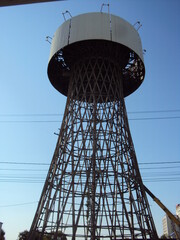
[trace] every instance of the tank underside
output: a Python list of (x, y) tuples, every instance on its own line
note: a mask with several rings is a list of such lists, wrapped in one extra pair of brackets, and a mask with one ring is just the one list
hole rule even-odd
[(132, 50), (125, 46), (121, 44), (110, 41), (102, 40), (87, 40), (85, 41), (80, 41), (66, 46), (58, 51), (51, 59), (48, 66), (48, 75), (51, 82), (54, 87), (61, 93), (67, 96), (68, 89), (70, 78), (71, 78), (73, 65), (82, 58), (88, 58), (92, 56), (111, 59), (116, 63), (118, 67), (122, 74), (123, 90), (124, 98), (132, 93), (140, 86), (144, 79), (145, 71), (144, 65), (142, 61), (138, 55)]

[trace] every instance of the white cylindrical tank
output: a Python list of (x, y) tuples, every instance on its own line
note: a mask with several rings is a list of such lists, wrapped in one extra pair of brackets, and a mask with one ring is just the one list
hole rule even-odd
[[(102, 48), (102, 54), (104, 55), (106, 51), (106, 48), (114, 49), (115, 54), (110, 55), (111, 59), (114, 57), (114, 61), (116, 61), (122, 71), (124, 90), (124, 97), (135, 91), (141, 84), (144, 79), (145, 71), (142, 47), (140, 36), (133, 26), (123, 19), (117, 16), (104, 13), (99, 13), (88, 13), (76, 16), (64, 22), (56, 31), (52, 40), (51, 48), (48, 66), (48, 75), (51, 82), (56, 89), (65, 95), (67, 95), (67, 90), (69, 81), (71, 74), (71, 68), (74, 62), (79, 60), (77, 58), (82, 58), (91, 53), (93, 48), (94, 53)], [(105, 55), (109, 55), (109, 51)], [(88, 49), (90, 49), (88, 54)]]

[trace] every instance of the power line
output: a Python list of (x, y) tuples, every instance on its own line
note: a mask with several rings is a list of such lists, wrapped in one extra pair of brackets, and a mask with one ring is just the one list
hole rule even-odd
[[(49, 163), (33, 162), (16, 162), (4, 161), (0, 161), (0, 164), (12, 164), (17, 165), (15, 164), (20, 165), (44, 165), (48, 166), (50, 165)], [(154, 162), (150, 161), (152, 162), (141, 162), (137, 163), (140, 165), (147, 164), (179, 164), (180, 162), (180, 161), (162, 161)]]
[(45, 163), (31, 162), (9, 162), (3, 161), (5, 162), (1, 161), (0, 164), (6, 164), (21, 165), (44, 165), (48, 166), (51, 164)]
[(140, 118), (129, 118), (128, 120), (132, 121), (136, 121), (139, 120), (137, 121), (142, 120), (161, 120), (176, 119), (180, 119), (180, 116), (175, 116), (171, 117), (154, 117)]
[(47, 113), (42, 113), (34, 114), (36, 113), (31, 113), (29, 114), (0, 114), (0, 117), (44, 117), (44, 116), (46, 117), (51, 116), (49, 117), (54, 116), (60, 116), (64, 114), (61, 113), (57, 114), (59, 113), (51, 113), (53, 114)]
[[(161, 178), (157, 179), (156, 177), (156, 179), (152, 178), (154, 179), (151, 179), (147, 180), (149, 179), (144, 179), (143, 182), (149, 182), (153, 183), (154, 181), (154, 183), (159, 182), (167, 182), (165, 181), (171, 182), (180, 181), (180, 178), (175, 178), (177, 179), (173, 178)], [(38, 202), (39, 201), (36, 201), (32, 202), (20, 203), (14, 204), (4, 205), (0, 205), (0, 208), (13, 207), (23, 206), (33, 204), (37, 204)], [(36, 183), (43, 183), (41, 182), (33, 182)], [(25, 183), (23, 180), (21, 183)]]
[(145, 164), (176, 164), (180, 163), (180, 161), (171, 161), (173, 162), (167, 161), (168, 162), (163, 161), (161, 162), (141, 162), (137, 163), (140, 165)]
[(41, 172), (39, 171), (46, 172), (48, 171), (44, 169), (24, 169), (10, 168), (2, 168), (4, 169), (0, 169), (0, 171), (27, 171), (32, 172), (30, 171), (37, 172)]
[[(48, 163), (34, 162), (16, 162), (4, 161), (0, 161), (0, 164), (19, 164), (34, 165), (49, 165)], [(160, 161), (156, 162), (139, 162), (139, 164), (171, 164), (180, 163), (180, 161)]]
[(174, 169), (175, 168), (176, 170), (177, 166), (171, 166), (161, 167), (163, 166), (157, 167), (158, 166), (154, 167), (140, 167), (140, 170), (147, 170), (152, 169), (150, 170), (164, 169)]
[[(42, 180), (34, 180), (28, 179), (30, 180), (18, 179), (0, 179), (0, 182), (3, 183), (13, 183), (18, 184), (16, 183), (23, 184), (44, 184), (44, 181)], [(168, 178), (166, 177), (162, 178), (164, 177), (159, 178), (155, 177), (157, 178), (153, 177), (155, 178), (143, 178), (143, 182), (150, 182), (152, 183), (157, 182), (155, 183), (162, 182), (176, 182), (174, 181), (179, 182), (180, 180), (180, 178), (175, 177), (177, 178), (170, 177)]]
[[(32, 169), (16, 168), (1, 168), (0, 171), (23, 171), (27, 172), (25, 171), (32, 172), (47, 172), (47, 169)], [(177, 166), (168, 166), (164, 167), (160, 166), (159, 167), (155, 166), (156, 167), (140, 167), (140, 170), (151, 170), (166, 169), (177, 169)], [(48, 164), (47, 166), (49, 166)]]
[[(55, 120), (0, 120), (0, 123), (60, 123), (63, 121)], [(127, 120), (132, 121), (140, 121), (155, 120), (165, 120), (180, 119), (180, 116), (173, 116), (171, 117), (151, 117), (135, 118), (130, 118)]]
[(0, 123), (60, 123), (63, 121), (53, 120), (8, 120), (10, 121), (4, 120), (6, 121), (0, 121)]
[(38, 201), (35, 201), (33, 202), (22, 203), (14, 204), (4, 205), (0, 205), (0, 208), (10, 207), (21, 206), (32, 204), (38, 203)]
[[(1, 180), (12, 180), (10, 179), (17, 180), (22, 179), (27, 180), (25, 179), (31, 180), (29, 179), (38, 180), (45, 180), (46, 175), (47, 171), (45, 172), (40, 175), (39, 173), (38, 175), (33, 173), (33, 174), (29, 172), (28, 174), (26, 173), (19, 175), (19, 173), (15, 172), (13, 175), (8, 173), (6, 173), (6, 175), (1, 174), (0, 179)], [(165, 172), (160, 171), (162, 172), (156, 171), (151, 172), (153, 171), (146, 173), (148, 172), (141, 171), (141, 176), (146, 178), (157, 177), (163, 176), (167, 177), (172, 176), (180, 176), (180, 172), (176, 171), (174, 172), (170, 171), (172, 172), (167, 171)]]
[[(0, 123), (60, 123), (63, 121), (55, 120), (0, 120)], [(174, 116), (172, 117), (149, 117), (145, 118), (147, 117), (141, 118), (130, 118), (127, 120), (132, 121), (140, 121), (155, 120), (165, 120), (180, 119), (180, 116)]]
[[(22, 114), (24, 113), (17, 114), (10, 113), (8, 114), (0, 114), (0, 117), (32, 117), (51, 116), (49, 117), (54, 116), (61, 116), (64, 114), (62, 113), (32, 113)], [(141, 114), (146, 113), (144, 114), (155, 113), (167, 113), (180, 112), (180, 109), (168, 109), (166, 110), (150, 110), (134, 111), (130, 111), (126, 113), (131, 114)]]
[[(29, 181), (33, 183), (34, 182), (39, 182), (44, 183), (45, 179), (45, 176), (13, 176), (7, 175), (5, 176), (1, 176), (0, 178), (0, 182), (17, 182), (22, 181), (24, 182)], [(177, 177), (180, 177), (180, 173), (165, 173), (159, 172), (161, 173), (150, 173), (149, 172), (150, 176), (147, 176), (147, 174), (143, 173), (141, 175), (144, 180), (150, 180), (150, 181), (154, 180), (158, 180), (163, 178), (165, 181), (167, 178), (174, 179), (180, 179)]]
[[(178, 170), (178, 165), (176, 164), (180, 164), (180, 161), (171, 161), (173, 162), (167, 161), (162, 161), (154, 162), (150, 161), (152, 162), (140, 162), (139, 165), (150, 165), (154, 167), (140, 167), (142, 177), (145, 173), (144, 181), (149, 182), (153, 182), (180, 181), (180, 180), (179, 178), (176, 177), (180, 175), (180, 173), (178, 172), (160, 172), (155, 170), (162, 169), (174, 169)], [(26, 184), (31, 183), (29, 184), (40, 183), (44, 183), (45, 179), (44, 173), (48, 171), (48, 169), (39, 169), (15, 168), (16, 169), (10, 168), (6, 168), (2, 169), (1, 167), (1, 173), (2, 173), (3, 169), (7, 173), (9, 170), (18, 172), (19, 171), (23, 172), (22, 171), (26, 172), (26, 176), (19, 176), (14, 175), (14, 176), (7, 174), (3, 176), (2, 174), (1, 175), (0, 182), (11, 183), (22, 183)], [(34, 162), (12, 162), (6, 161), (2, 162), (1, 160), (0, 164), (13, 165), (18, 165), (28, 166), (32, 165), (37, 166), (48, 166), (51, 164), (46, 163)], [(32, 172), (40, 172), (40, 170), (43, 174), (42, 176), (38, 175), (38, 177), (35, 175), (29, 175), (28, 177), (27, 173), (32, 174)], [(152, 176), (148, 177), (146, 171), (144, 170), (150, 170), (150, 169), (154, 171), (148, 172)], [(167, 176), (166, 177), (166, 178), (162, 178), (163, 175)], [(168, 177), (169, 177), (172, 176), (171, 178), (167, 178)], [(153, 179), (152, 175), (154, 175)]]
[[(143, 182), (149, 182), (153, 183), (160, 182), (174, 182), (178, 181), (179, 183), (180, 179), (180, 178), (162, 178), (156, 179), (158, 178), (154, 179), (154, 178), (152, 179), (144, 179)], [(38, 202), (39, 201), (36, 201), (32, 202), (20, 203), (14, 204), (4, 205), (0, 205), (0, 208), (13, 207), (25, 206), (26, 205), (37, 204)], [(40, 182), (33, 182), (34, 183), (43, 183), (39, 181)], [(21, 183), (25, 183), (23, 180)], [(28, 183), (32, 183), (32, 182), (28, 182)], [(0, 182), (2, 182), (1, 180)]]
[[(26, 173), (19, 175), (19, 173), (15, 172), (14, 174), (4, 173), (6, 174), (1, 174), (0, 179), (0, 180), (4, 180), (4, 179), (8, 180), (13, 179), (30, 179), (43, 180), (46, 174), (44, 169), (44, 173), (40, 174), (34, 173), (29, 172), (28, 174)], [(142, 176), (146, 178), (157, 177), (163, 176), (163, 175), (167, 177), (168, 176), (180, 176), (180, 171), (178, 171), (177, 169), (174, 171), (165, 171), (167, 172), (161, 171), (150, 171), (146, 172), (142, 170), (141, 173)], [(157, 169), (152, 169), (155, 170)], [(149, 175), (151, 176), (148, 176)]]
[(126, 113), (131, 114), (136, 114), (151, 113), (169, 113), (176, 112), (180, 112), (180, 109), (176, 109), (172, 110), (168, 109), (170, 110), (152, 110), (138, 111), (131, 111)]

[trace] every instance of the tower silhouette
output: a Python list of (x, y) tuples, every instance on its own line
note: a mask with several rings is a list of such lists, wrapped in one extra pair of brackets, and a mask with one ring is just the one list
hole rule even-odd
[(144, 79), (145, 71), (141, 42), (139, 35), (135, 28), (127, 22), (119, 17), (103, 13), (89, 13), (74, 17), (64, 22), (57, 30), (52, 41), (48, 69), (48, 75), (52, 84), (56, 89), (67, 97), (67, 101), (63, 119), (56, 147), (45, 183), (30, 231), (29, 239), (34, 240), (37, 235), (39, 240), (48, 235), (54, 240), (61, 239), (138, 239), (157, 239), (157, 234), (139, 170), (138, 165), (129, 127), (124, 98), (132, 93), (140, 86)]

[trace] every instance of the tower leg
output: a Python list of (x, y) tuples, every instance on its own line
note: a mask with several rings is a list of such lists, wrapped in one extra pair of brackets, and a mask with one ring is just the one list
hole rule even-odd
[(158, 237), (156, 231), (142, 181), (129, 128), (123, 93), (122, 79), (120, 71), (115, 62), (108, 58), (93, 56), (89, 56), (88, 58), (82, 59), (75, 63), (72, 72), (71, 80), (69, 85), (68, 96), (62, 124), (59, 136), (54, 154), (30, 232), (29, 240), (35, 239), (35, 233), (41, 240), (44, 235), (50, 235), (56, 240), (61, 236), (64, 239), (84, 239), (88, 240), (101, 239), (133, 239), (140, 238), (145, 239)]

